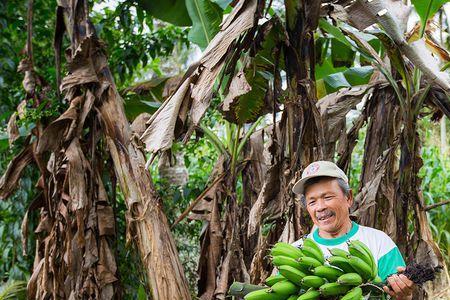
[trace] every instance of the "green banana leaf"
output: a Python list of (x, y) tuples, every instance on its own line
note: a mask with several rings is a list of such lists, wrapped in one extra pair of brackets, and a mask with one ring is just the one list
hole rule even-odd
[(191, 26), (192, 22), (189, 16), (186, 6), (185, 0), (138, 0), (138, 4), (145, 10), (150, 14), (156, 18), (169, 23), (173, 24), (177, 26)]
[(354, 63), (356, 52), (350, 47), (346, 44), (343, 43), (335, 38), (331, 38), (331, 56), (332, 62), (334, 67), (340, 67), (344, 66), (347, 67), (351, 67)]
[(198, 45), (200, 48), (205, 49), (212, 39), (217, 33), (219, 31), (223, 16), (223, 11), (221, 7), (217, 4), (208, 0), (186, 0), (186, 6), (190, 17), (192, 21), (192, 27), (189, 32), (188, 39), (192, 42)]
[(448, 0), (411, 0), (412, 4), (414, 5), (415, 9), (421, 20), (421, 23), (424, 24), (440, 9), (442, 5), (450, 1)]

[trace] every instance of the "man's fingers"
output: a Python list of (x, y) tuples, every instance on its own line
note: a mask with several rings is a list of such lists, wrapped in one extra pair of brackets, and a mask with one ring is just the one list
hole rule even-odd
[(398, 275), (393, 275), (388, 278), (388, 281), (390, 285), (396, 296), (404, 296), (403, 288), (407, 287), (406, 286), (398, 277)]
[(388, 287), (387, 286), (383, 286), (383, 290), (387, 293), (392, 297), (394, 296), (394, 292)]
[(403, 267), (399, 266), (401, 267), (397, 267), (397, 271), (400, 273), (404, 272), (406, 269), (407, 268)]
[(413, 287), (414, 283), (415, 282), (412, 282), (409, 278), (402, 274), (398, 275), (399, 279), (406, 285), (408, 289), (411, 289)]

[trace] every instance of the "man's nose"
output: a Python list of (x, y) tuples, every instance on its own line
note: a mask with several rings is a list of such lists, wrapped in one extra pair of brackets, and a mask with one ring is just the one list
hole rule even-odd
[(324, 210), (328, 208), (327, 207), (324, 200), (322, 199), (318, 199), (317, 202), (317, 211), (319, 212)]

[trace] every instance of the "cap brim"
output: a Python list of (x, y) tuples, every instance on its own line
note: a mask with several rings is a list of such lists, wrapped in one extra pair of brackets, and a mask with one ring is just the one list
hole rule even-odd
[(320, 172), (313, 175), (311, 175), (301, 179), (295, 183), (292, 189), (292, 191), (296, 194), (304, 194), (304, 186), (306, 182), (310, 179), (317, 177), (327, 177), (338, 178), (340, 177), (330, 175), (325, 173), (320, 173)]
[(308, 176), (310, 177), (306, 177), (302, 179), (301, 179), (294, 184), (292, 191), (296, 194), (303, 194), (304, 190), (304, 185), (308, 179), (312, 178), (317, 176)]

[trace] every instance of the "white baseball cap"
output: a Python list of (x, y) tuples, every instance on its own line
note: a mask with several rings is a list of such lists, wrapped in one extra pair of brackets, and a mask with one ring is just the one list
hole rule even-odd
[(303, 172), (301, 179), (294, 184), (293, 188), (293, 192), (297, 194), (304, 194), (304, 186), (307, 181), (312, 178), (324, 176), (329, 177), (342, 178), (348, 185), (348, 178), (343, 170), (339, 168), (336, 164), (330, 161), (316, 161), (307, 166)]

